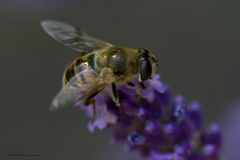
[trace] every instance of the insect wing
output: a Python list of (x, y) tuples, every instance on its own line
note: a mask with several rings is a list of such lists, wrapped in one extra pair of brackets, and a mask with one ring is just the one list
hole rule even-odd
[(76, 50), (84, 55), (84, 54), (97, 50), (102, 49), (106, 47), (110, 47), (113, 46), (112, 44), (105, 42), (94, 37), (77, 28), (63, 22), (52, 20), (45, 20), (41, 22), (41, 25), (48, 35), (59, 42), (75, 50)]
[(91, 69), (87, 69), (77, 74), (64, 86), (53, 100), (50, 106), (50, 110), (54, 111), (60, 108), (62, 108), (69, 105), (73, 105), (80, 101), (83, 101), (96, 94), (103, 90), (106, 86), (108, 84), (104, 82), (99, 79), (98, 76), (95, 71)]

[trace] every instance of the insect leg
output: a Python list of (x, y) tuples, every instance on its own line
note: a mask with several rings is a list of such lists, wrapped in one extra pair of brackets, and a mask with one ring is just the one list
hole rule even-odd
[(116, 85), (115, 83), (112, 83), (112, 91), (114, 98), (114, 99), (116, 106), (120, 107), (119, 98), (117, 90)]
[(133, 83), (129, 81), (128, 83), (127, 81), (127, 86), (131, 88), (134, 87), (134, 88), (136, 92), (138, 97), (140, 97), (141, 93), (141, 87), (137, 85), (136, 85)]
[(90, 99), (87, 99), (85, 102), (86, 106), (88, 106), (92, 104), (93, 110), (93, 117), (91, 121), (94, 122), (96, 119), (96, 102), (94, 98)]
[(144, 88), (145, 90), (145, 86), (143, 81), (141, 81), (139, 82), (143, 90)]
[(135, 87), (135, 84), (130, 81), (126, 83), (128, 84), (127, 85), (130, 87)]

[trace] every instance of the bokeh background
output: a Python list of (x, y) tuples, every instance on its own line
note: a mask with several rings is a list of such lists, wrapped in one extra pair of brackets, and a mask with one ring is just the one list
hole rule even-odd
[[(64, 69), (78, 54), (71, 50), (60, 45), (48, 37), (39, 26), (40, 21), (46, 19), (57, 19), (80, 27), (89, 32), (115, 44), (133, 47), (143, 47), (151, 49), (160, 60), (158, 71), (161, 75), (162, 80), (170, 85), (174, 92), (185, 95), (188, 101), (198, 99), (203, 106), (206, 125), (212, 122), (222, 123), (226, 113), (230, 108), (230, 104), (240, 98), (239, 52), (240, 32), (240, 19), (239, 0), (204, 0), (198, 1), (180, 0), (123, 0), (119, 1), (107, 0), (21, 0), (0, 0), (0, 75), (0, 155), (12, 153), (34, 153), (42, 155), (33, 159), (54, 159), (63, 160), (67, 159), (100, 160), (107, 160), (133, 159), (131, 156), (122, 151), (121, 146), (109, 145), (110, 134), (104, 131), (90, 134), (86, 128), (87, 118), (81, 111), (75, 108), (70, 108), (54, 113), (48, 111), (48, 107), (52, 97), (59, 91), (61, 84), (61, 77)], [(228, 153), (223, 151), (224, 156), (229, 157)], [(229, 132), (224, 127), (223, 132)]]

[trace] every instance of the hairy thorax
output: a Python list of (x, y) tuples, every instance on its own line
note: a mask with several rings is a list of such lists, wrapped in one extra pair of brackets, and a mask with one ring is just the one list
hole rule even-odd
[(95, 68), (99, 70), (106, 67), (112, 69), (114, 75), (119, 77), (119, 79), (115, 82), (118, 83), (123, 83), (128, 81), (132, 79), (138, 72), (137, 59), (138, 55), (134, 52), (134, 49), (132, 49), (121, 47), (112, 47), (107, 50), (100, 53), (95, 58)]

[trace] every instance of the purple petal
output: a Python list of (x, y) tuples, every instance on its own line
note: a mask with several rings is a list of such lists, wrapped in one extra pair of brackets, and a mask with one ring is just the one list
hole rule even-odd
[(194, 102), (190, 103), (189, 108), (188, 115), (190, 119), (191, 119), (194, 124), (194, 125), (196, 128), (197, 129), (201, 129), (202, 127), (202, 116), (201, 107), (198, 101), (192, 101)]
[(185, 160), (184, 157), (182, 157), (173, 153), (161, 153), (156, 151), (152, 151), (150, 152), (152, 159), (153, 160)]

